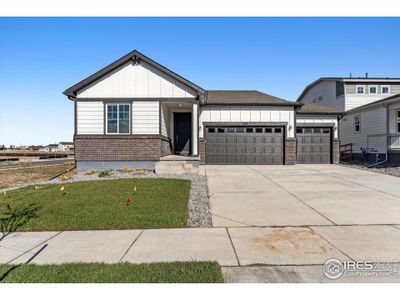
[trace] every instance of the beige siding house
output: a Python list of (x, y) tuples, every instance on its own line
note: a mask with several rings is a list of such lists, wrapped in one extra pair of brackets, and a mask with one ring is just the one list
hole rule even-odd
[(400, 115), (399, 111), (400, 78), (338, 78), (330, 77), (328, 78), (321, 78), (307, 86), (297, 100), (297, 102), (306, 104), (315, 103), (334, 108), (342, 112), (344, 116), (339, 120), (339, 137), (342, 145), (351, 145), (354, 158), (371, 160), (371, 162), (381, 162), (387, 159), (390, 161), (400, 161), (400, 140), (399, 136), (400, 132), (398, 122)]

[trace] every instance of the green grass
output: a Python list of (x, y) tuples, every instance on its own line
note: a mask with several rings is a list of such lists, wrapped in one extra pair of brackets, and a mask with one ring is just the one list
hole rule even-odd
[(219, 283), (223, 281), (219, 265), (214, 262), (176, 262), (172, 263), (132, 264), (125, 263), (115, 264), (102, 264), (98, 263), (84, 264), (76, 264), (46, 265), (42, 266), (30, 264), (17, 266), (7, 265), (0, 265), (0, 283), (11, 283)]
[[(0, 195), (0, 216), (3, 215), (1, 223), (13, 231), (75, 230), (125, 229), (144, 228), (156, 228), (187, 227), (188, 203), (190, 188), (190, 181), (173, 179), (144, 179), (125, 179), (81, 182), (49, 185), (43, 186), (38, 189), (28, 187), (8, 192)], [(131, 202), (127, 205), (127, 197), (131, 197)], [(64, 191), (59, 190), (64, 186)]]

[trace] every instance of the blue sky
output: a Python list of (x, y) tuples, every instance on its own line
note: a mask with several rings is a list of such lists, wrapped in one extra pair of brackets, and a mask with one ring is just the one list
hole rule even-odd
[(47, 144), (73, 138), (73, 103), (63, 95), (62, 91), (134, 49), (138, 50), (181, 75), (206, 89), (254, 89), (294, 101), (306, 85), (322, 76), (348, 76), (351, 71), (354, 76), (364, 76), (366, 71), (371, 76), (400, 77), (400, 41), (398, 37), (400, 30), (400, 18), (95, 18), (0, 18), (0, 144)]

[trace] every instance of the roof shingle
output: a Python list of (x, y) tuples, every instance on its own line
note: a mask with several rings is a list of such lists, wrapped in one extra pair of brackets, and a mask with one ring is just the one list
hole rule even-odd
[(304, 103), (304, 105), (298, 111), (298, 113), (310, 113), (319, 114), (317, 113), (326, 114), (341, 114), (342, 112), (336, 108), (329, 107), (327, 106), (323, 106), (316, 103)]
[(254, 90), (212, 90), (207, 92), (207, 96), (206, 105), (215, 105), (219, 104), (224, 105), (266, 105), (289, 106), (298, 106), (302, 104), (294, 102), (289, 101), (270, 95)]

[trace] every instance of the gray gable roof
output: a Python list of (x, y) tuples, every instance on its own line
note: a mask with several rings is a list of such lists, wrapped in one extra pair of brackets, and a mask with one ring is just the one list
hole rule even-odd
[(144, 55), (137, 50), (133, 50), (133, 51), (124, 56), (102, 69), (90, 76), (67, 89), (63, 93), (67, 96), (72, 98), (76, 97), (77, 90), (78, 91), (106, 75), (127, 62), (131, 60), (138, 61), (142, 60), (164, 73), (170, 76), (176, 80), (196, 91), (199, 95), (203, 95), (205, 92), (205, 90), (186, 79)]
[(300, 114), (325, 114), (338, 115), (342, 114), (342, 112), (336, 108), (329, 107), (327, 106), (323, 106), (316, 103), (304, 103), (301, 107), (297, 112)]
[(207, 92), (206, 97), (206, 105), (258, 105), (281, 106), (301, 106), (302, 104), (285, 100), (277, 97), (254, 90), (212, 90)]

